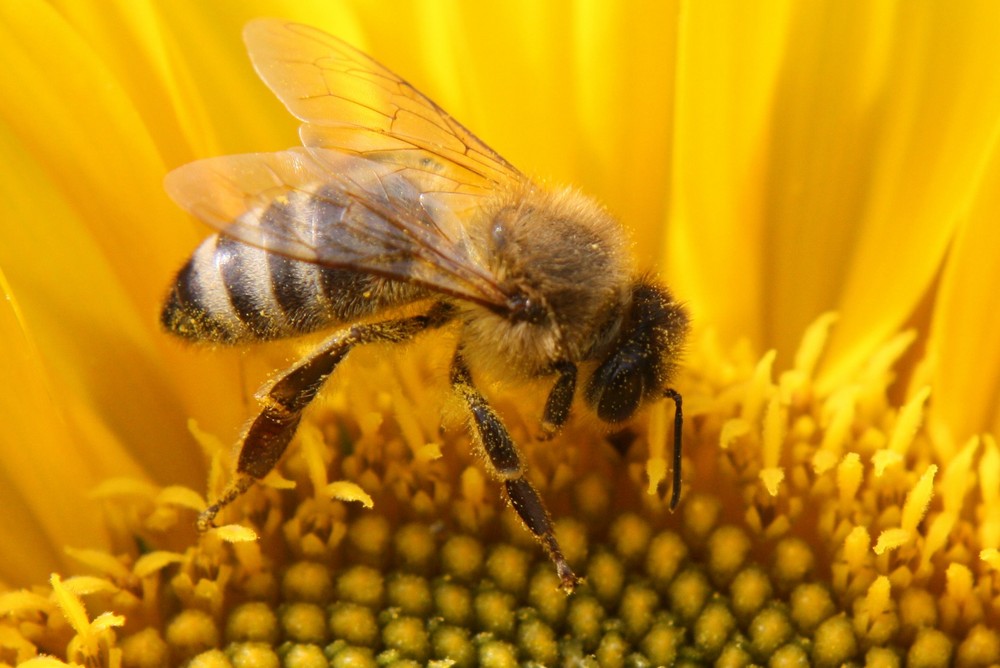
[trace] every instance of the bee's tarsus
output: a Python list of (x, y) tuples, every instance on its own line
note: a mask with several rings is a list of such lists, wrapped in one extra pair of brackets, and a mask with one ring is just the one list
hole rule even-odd
[(540, 426), (540, 429), (535, 438), (539, 441), (548, 441), (554, 438), (559, 433), (559, 427), (553, 424), (543, 421)]
[(583, 578), (578, 577), (564, 560), (556, 563), (557, 574), (560, 580), (560, 589), (564, 591), (567, 595), (574, 593), (576, 587), (583, 583)]
[(217, 500), (200, 513), (196, 521), (196, 528), (200, 533), (204, 533), (216, 527), (215, 520), (219, 512), (248, 490), (257, 481), (253, 477), (241, 474), (236, 477), (227, 487)]
[(200, 513), (196, 521), (196, 528), (199, 533), (205, 533), (211, 529), (215, 528), (214, 519), (221, 508), (216, 502)]
[(505, 480), (505, 488), (511, 504), (525, 525), (540, 542), (545, 549), (551, 561), (555, 564), (560, 580), (560, 588), (568, 593), (572, 593), (579, 581), (563, 554), (556, 538), (550, 516), (540, 496), (527, 479), (522, 477)]

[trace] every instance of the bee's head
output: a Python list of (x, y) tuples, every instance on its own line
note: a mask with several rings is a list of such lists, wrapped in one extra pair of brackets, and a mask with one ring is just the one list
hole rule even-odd
[(666, 289), (644, 278), (633, 285), (631, 302), (617, 337), (607, 348), (607, 353), (589, 379), (585, 394), (586, 400), (594, 409), (601, 420), (611, 423), (626, 421), (648, 400), (661, 397), (673, 374), (688, 327), (688, 316), (683, 306), (675, 301)]

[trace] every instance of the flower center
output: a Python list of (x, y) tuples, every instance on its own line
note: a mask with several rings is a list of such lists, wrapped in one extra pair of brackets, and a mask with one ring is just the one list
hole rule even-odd
[[(567, 598), (550, 561), (500, 497), (499, 485), (489, 480), (458, 424), (441, 431), (439, 411), (428, 409), (425, 370), (398, 364), (394, 382), (368, 385), (366, 379), (388, 374), (348, 370), (308, 418), (281, 469), (226, 510), (229, 526), (198, 536), (192, 524), (204, 501), (191, 491), (173, 488), (136, 495), (136, 486), (110, 482), (102, 491), (122, 553), (73, 552), (95, 576), (53, 579), (47, 592), (13, 592), (0, 599), (0, 660), (13, 665), (43, 653), (85, 665), (296, 666), (409, 664), (448, 659), (458, 665), (547, 665), (595, 658), (601, 665), (791, 661), (830, 666), (863, 661), (877, 665), (986, 665), (1000, 661), (996, 591), (1000, 556), (986, 548), (995, 525), (1000, 457), (991, 437), (969, 443), (946, 462), (921, 424), (928, 392), (917, 389), (899, 406), (890, 405), (888, 388), (906, 337), (892, 341), (847, 383), (827, 388), (814, 374), (831, 318), (822, 318), (808, 331), (792, 368), (775, 376), (773, 354), (719, 353), (705, 335), (691, 349), (678, 385), (685, 395), (685, 492), (676, 514), (669, 511), (669, 410), (657, 407), (624, 430), (609, 435), (580, 415), (554, 441), (533, 442), (531, 408), (498, 395), (497, 406), (529, 460), (528, 475), (552, 510), (560, 546), (585, 583)], [(228, 451), (196, 431), (209, 450)], [(362, 364), (388, 364), (373, 355)]]

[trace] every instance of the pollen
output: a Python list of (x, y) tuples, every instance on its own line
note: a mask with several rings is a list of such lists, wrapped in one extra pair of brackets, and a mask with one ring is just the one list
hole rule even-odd
[[(836, 319), (825, 315), (807, 332), (799, 354), (787, 362), (771, 351), (754, 360), (743, 346), (727, 354), (696, 339), (677, 384), (686, 399), (684, 493), (675, 513), (670, 508), (671, 476), (662, 474), (664, 444), (651, 441), (671, 437), (657, 413), (609, 437), (584, 420), (572, 420), (555, 440), (534, 441), (537, 408), (499, 397), (498, 407), (525, 456), (529, 478), (549, 505), (561, 551), (583, 583), (568, 596), (544, 550), (517, 521), (460, 428), (440, 427), (440, 412), (422, 406), (432, 373), (418, 365), (400, 371), (369, 361), (321, 396), (276, 476), (271, 476), (225, 510), (224, 527), (197, 535), (192, 526), (205, 500), (195, 491), (110, 480), (96, 492), (112, 516), (116, 553), (68, 549), (82, 574), (0, 596), (0, 664), (154, 667), (453, 665), (750, 665), (990, 666), (1000, 663), (1000, 491), (1000, 450), (990, 434), (952, 445), (932, 437), (931, 394), (914, 381), (912, 394), (893, 387), (893, 372), (912, 337), (891, 339), (857, 374), (837, 384), (816, 376), (825, 341)], [(225, 448), (195, 428), (193, 432), (225, 470)], [(396, 377), (396, 383), (370, 382), (375, 377)]]

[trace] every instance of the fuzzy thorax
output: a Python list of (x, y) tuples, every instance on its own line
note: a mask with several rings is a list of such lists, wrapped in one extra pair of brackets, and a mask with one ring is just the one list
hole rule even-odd
[(514, 190), (496, 195), (483, 209), (482, 215), (471, 224), (472, 246), (482, 250), (482, 259), (507, 293), (519, 293), (541, 307), (542, 317), (517, 320), (473, 304), (462, 304), (464, 350), (473, 365), (502, 376), (535, 376), (547, 373), (556, 361), (584, 362), (599, 355), (615, 337), (627, 304), (634, 270), (624, 229), (598, 203), (569, 188), (549, 190), (527, 184)]

